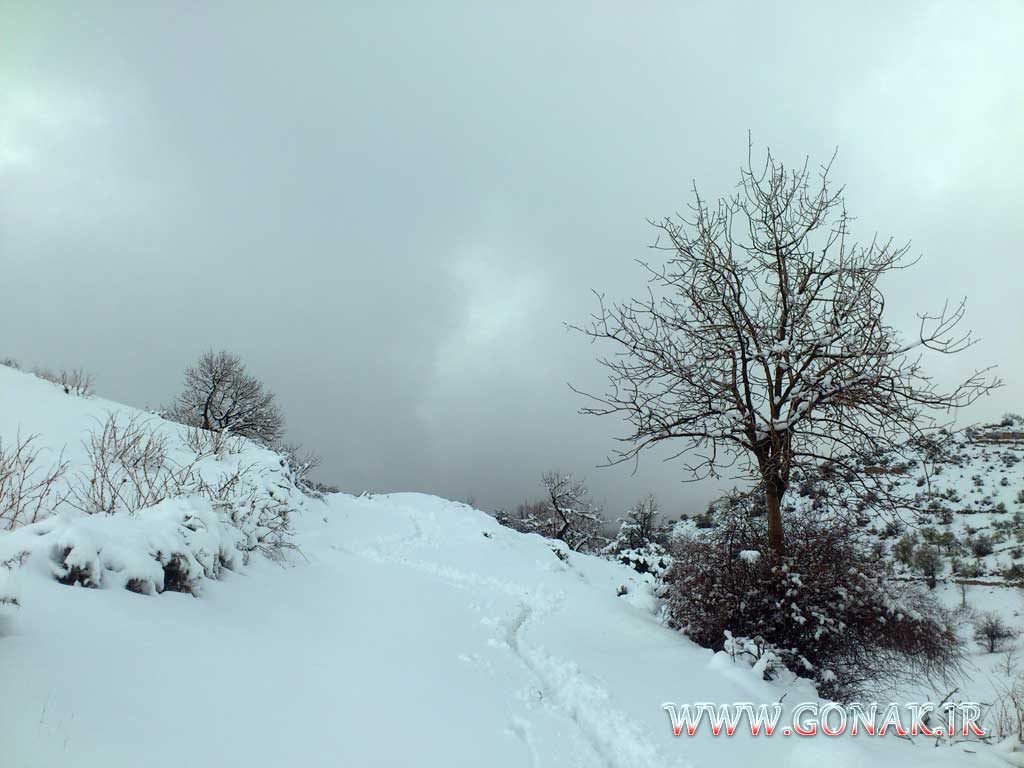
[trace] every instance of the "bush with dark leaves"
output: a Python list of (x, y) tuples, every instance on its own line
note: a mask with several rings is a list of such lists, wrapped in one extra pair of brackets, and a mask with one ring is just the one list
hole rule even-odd
[(720, 513), (717, 526), (697, 533), (675, 544), (673, 565), (666, 576), (670, 625), (685, 632), (696, 643), (717, 650), (723, 649), (727, 634), (761, 639), (775, 649), (783, 664), (795, 674), (816, 680), (822, 695), (842, 700), (883, 689), (913, 677), (944, 678), (958, 669), (962, 651), (950, 617), (920, 586), (887, 580), (886, 564), (872, 557), (855, 526), (838, 519), (791, 518), (788, 522), (785, 557), (777, 563), (765, 554), (766, 532), (765, 518), (742, 510)]

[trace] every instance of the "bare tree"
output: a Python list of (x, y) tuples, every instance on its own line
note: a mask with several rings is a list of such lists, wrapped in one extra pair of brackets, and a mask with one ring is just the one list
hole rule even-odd
[(603, 521), (600, 506), (592, 501), (583, 482), (577, 480), (571, 475), (552, 471), (543, 474), (542, 483), (547, 493), (546, 499), (520, 504), (513, 513), (500, 511), (494, 516), (501, 524), (524, 533), (538, 533), (546, 537), (564, 541), (573, 549), (579, 551), (592, 551), (604, 543), (600, 532)]
[(986, 648), (989, 653), (995, 653), (1004, 641), (1017, 637), (1017, 631), (1007, 625), (996, 612), (988, 612), (981, 615), (975, 624), (974, 636), (976, 641)]
[(572, 474), (562, 474), (554, 471), (543, 474), (542, 481), (548, 496), (545, 506), (546, 512), (543, 534), (549, 537), (565, 541), (572, 549), (586, 551), (595, 547), (600, 541), (600, 531), (603, 520), (600, 507), (591, 500), (584, 483), (574, 478)]
[(283, 433), (283, 417), (272, 395), (258, 379), (248, 374), (239, 358), (225, 351), (203, 353), (197, 364), (187, 368), (185, 374), (185, 387), (170, 411), (171, 417), (187, 425), (218, 432), (227, 431), (268, 444), (276, 442)]
[(906, 341), (884, 318), (885, 302), (879, 283), (887, 273), (911, 266), (908, 247), (875, 238), (865, 244), (853, 240), (842, 194), (829, 184), (831, 162), (815, 174), (807, 166), (788, 170), (769, 153), (763, 167), (756, 169), (749, 155), (736, 193), (711, 205), (695, 190), (690, 217), (678, 216), (651, 223), (660, 233), (652, 248), (669, 252), (663, 267), (641, 263), (650, 278), (647, 296), (610, 305), (599, 294), (600, 308), (588, 326), (576, 330), (613, 345), (614, 353), (599, 359), (608, 372), (609, 389), (582, 412), (623, 417), (632, 429), (609, 462), (635, 461), (643, 450), (666, 441), (677, 448), (671, 458), (686, 455), (692, 480), (714, 475), (736, 462), (756, 480), (767, 504), (769, 548), (776, 559), (783, 554), (782, 500), (795, 470), (812, 471), (822, 463), (854, 469), (857, 458), (882, 450), (899, 450), (910, 438), (920, 439), (939, 426), (929, 412), (966, 406), (999, 383), (980, 370), (946, 391), (921, 369), (922, 353), (955, 354), (975, 343), (969, 332), (959, 332), (965, 303), (920, 316), (917, 337)]

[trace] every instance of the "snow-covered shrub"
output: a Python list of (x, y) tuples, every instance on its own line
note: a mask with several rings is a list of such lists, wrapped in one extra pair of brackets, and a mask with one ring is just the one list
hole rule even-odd
[(666, 576), (669, 623), (706, 647), (721, 649), (726, 630), (738, 637), (759, 637), (775, 648), (779, 658), (793, 673), (815, 679), (824, 695), (844, 699), (868, 691), (882, 680), (890, 682), (910, 676), (937, 676), (955, 668), (962, 652), (949, 615), (920, 587), (888, 580), (884, 563), (872, 558), (856, 527), (839, 519), (802, 516), (791, 519), (784, 560), (776, 563), (770, 556), (750, 557), (764, 550), (767, 535), (765, 518), (740, 512), (720, 515), (717, 527), (678, 540), (673, 550), (674, 563)]
[(765, 679), (774, 679), (784, 666), (779, 651), (768, 643), (761, 637), (751, 638), (742, 636), (734, 637), (728, 629), (724, 634), (723, 651), (731, 656), (734, 661), (747, 664)]
[(620, 521), (619, 534), (600, 552), (605, 556), (627, 565), (640, 573), (650, 573), (657, 578), (661, 577), (671, 564), (671, 557), (667, 548), (670, 530), (659, 523), (659, 508), (656, 500), (652, 495), (648, 495), (637, 502)]
[(20, 603), (19, 595), (14, 576), (15, 571), (23, 562), (27, 555), (23, 552), (0, 561), (0, 617), (19, 607)]
[(0, 439), (0, 530), (11, 530), (21, 525), (32, 523), (48, 514), (60, 502), (60, 482), (67, 468), (67, 463), (61, 455), (51, 462), (47, 462), (40, 449), (35, 447), (36, 435), (22, 438), (19, 434), (12, 444), (6, 445)]
[(111, 516), (57, 515), (20, 531), (14, 544), (33, 556), (42, 556), (49, 562), (54, 577), (63, 584), (82, 587), (126, 589), (143, 594), (153, 594), (168, 591), (199, 593), (201, 579), (216, 579), (224, 568), (234, 569), (244, 561), (240, 532), (216, 510), (209, 500), (198, 497), (183, 497), (164, 501), (136, 516), (116, 515)]
[(238, 530), (237, 548), (247, 556), (255, 550), (274, 558), (291, 546), (290, 514), (295, 498), (302, 493), (288, 473), (286, 459), (269, 454), (260, 461), (246, 460), (246, 451), (266, 451), (237, 437), (214, 434), (207, 430), (188, 429), (183, 440), (188, 451), (173, 451), (158, 419), (111, 414), (85, 442), (89, 465), (72, 482), (67, 504), (89, 515), (141, 515), (165, 500), (199, 495), (209, 501), (223, 520)]
[(991, 704), (985, 714), (985, 728), (999, 739), (1015, 738), (1018, 744), (1024, 742), (1024, 676), (1018, 675), (1005, 682), (996, 683), (995, 699)]
[(308, 491), (318, 495), (322, 493), (310, 476), (321, 465), (321, 458), (316, 452), (296, 443), (282, 443), (273, 449), (282, 457), (283, 463), (296, 485)]
[(207, 456), (222, 458), (227, 455), (240, 453), (244, 447), (242, 438), (227, 431), (215, 431), (189, 425), (184, 432), (184, 443), (200, 458)]
[(195, 488), (196, 481), (191, 463), (180, 466), (170, 461), (168, 454), (167, 437), (140, 415), (125, 417), (112, 412), (84, 442), (89, 464), (72, 485), (69, 503), (86, 514), (114, 514), (120, 512), (132, 513), (155, 505), (169, 497), (185, 495)]
[(52, 383), (60, 387), (67, 394), (85, 397), (93, 395), (94, 376), (83, 369), (62, 370), (57, 372), (44, 368), (35, 368), (32, 372), (36, 377)]
[(293, 496), (294, 484), (290, 488), (288, 478), (271, 472), (267, 468), (252, 464), (238, 464), (235, 470), (222, 473), (211, 480), (203, 479), (196, 485), (196, 491), (210, 501), (216, 511), (240, 533), (235, 545), (248, 558), (249, 553), (257, 551), (273, 559), (280, 558), (284, 549), (292, 549), (290, 518), (294, 501)]

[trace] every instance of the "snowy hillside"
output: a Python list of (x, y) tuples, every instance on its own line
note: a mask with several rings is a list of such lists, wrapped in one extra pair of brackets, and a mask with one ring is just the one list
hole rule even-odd
[[(975, 426), (956, 433), (944, 433), (924, 450), (907, 449), (902, 456), (878, 455), (873, 464), (859, 466), (869, 491), (875, 483), (881, 492), (890, 487), (898, 496), (912, 500), (912, 508), (874, 518), (865, 511), (861, 517), (864, 526), (905, 575), (922, 577), (923, 559), (914, 557), (922, 548), (936, 553), (935, 574), (938, 578), (978, 579), (990, 583), (1024, 583), (1024, 420), (1011, 414), (998, 423)], [(860, 504), (854, 499), (835, 499), (835, 487), (826, 477), (793, 485), (792, 513), (827, 498), (859, 514)]]
[[(170, 457), (200, 477), (187, 496), (168, 498), (151, 507), (90, 515), (68, 504), (56, 515), (0, 533), (0, 560), (8, 561), (6, 593), (18, 600), (0, 618), (0, 765), (4, 768), (123, 768), (175, 766), (510, 766), (760, 766), (1001, 765), (996, 751), (974, 744), (935, 747), (927, 740), (734, 735), (673, 737), (664, 702), (782, 702), (788, 708), (815, 696), (806, 680), (763, 681), (751, 668), (699, 647), (661, 625), (658, 604), (645, 578), (620, 564), (560, 549), (540, 536), (519, 534), (466, 505), (417, 494), (303, 496), (276, 454), (249, 443), (213, 456), (195, 452), (183, 427), (155, 420)], [(89, 435), (114, 412), (127, 420), (157, 418), (101, 399), (75, 397), (30, 376), (0, 367), (0, 435), (5, 445), (34, 433), (44, 460), (55, 461), (62, 450), (69, 464), (56, 494), (72, 493), (75, 478), (90, 473)], [(289, 531), (271, 530), (266, 512), (286, 506)], [(223, 489), (243, 466), (245, 479)]]

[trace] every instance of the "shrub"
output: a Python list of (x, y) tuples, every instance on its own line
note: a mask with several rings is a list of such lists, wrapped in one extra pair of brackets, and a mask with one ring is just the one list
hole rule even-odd
[(36, 377), (50, 382), (62, 388), (66, 394), (88, 397), (93, 394), (94, 377), (83, 369), (63, 370), (56, 372), (43, 368), (35, 368), (32, 372)]
[(934, 589), (937, 583), (937, 579), (943, 568), (943, 561), (942, 556), (937, 546), (931, 545), (921, 546), (914, 554), (913, 559), (913, 566), (925, 577), (928, 589)]
[(602, 554), (629, 566), (640, 573), (651, 573), (657, 577), (661, 576), (670, 565), (671, 558), (666, 547), (668, 540), (668, 530), (658, 524), (659, 511), (657, 502), (652, 495), (648, 495), (637, 502), (620, 521), (620, 529), (617, 537), (602, 550)]
[(903, 536), (893, 545), (892, 550), (893, 556), (897, 561), (907, 565), (912, 565), (915, 548), (917, 544), (917, 535), (914, 533), (908, 533)]
[(316, 494), (321, 492), (316, 489), (320, 484), (315, 483), (309, 476), (321, 465), (321, 457), (312, 450), (295, 443), (285, 443), (274, 448), (281, 456), (284, 464), (291, 475), (294, 482), (305, 491)]
[(952, 563), (952, 569), (955, 574), (963, 578), (976, 578), (984, 573), (981, 563), (977, 560), (969, 561), (962, 561), (955, 559)]
[(844, 700), (871, 690), (878, 682), (946, 674), (957, 667), (962, 651), (948, 614), (919, 587), (887, 581), (883, 563), (873, 561), (856, 528), (840, 521), (800, 517), (791, 519), (785, 559), (779, 564), (766, 557), (755, 558), (740, 554), (762, 549), (766, 540), (765, 520), (734, 514), (720, 517), (718, 528), (679, 541), (673, 552), (674, 564), (666, 575), (669, 622), (701, 645), (720, 650), (727, 630), (737, 637), (760, 637), (773, 648), (790, 671), (816, 680), (823, 695)]
[(969, 545), (973, 554), (978, 558), (986, 556), (993, 553), (994, 549), (994, 543), (992, 537), (984, 534), (980, 534), (969, 540)]
[(185, 444), (199, 457), (211, 456), (217, 458), (222, 458), (228, 455), (240, 453), (243, 448), (242, 439), (229, 432), (208, 430), (201, 427), (189, 426), (184, 432), (183, 439)]
[(1008, 684), (996, 684), (996, 699), (989, 708), (988, 721), (990, 729), (999, 740), (1003, 740), (1009, 737), (1015, 738), (1017, 743), (1024, 741), (1024, 677), (1018, 676)]
[[(125, 418), (112, 413), (85, 442), (89, 468), (74, 479), (66, 502), (87, 514), (133, 514), (175, 497), (200, 496), (209, 500), (218, 514), (241, 533), (237, 548), (244, 553), (259, 551), (270, 557), (278, 557), (283, 549), (291, 548), (290, 505), (285, 467), (272, 473), (255, 465), (244, 465), (240, 461), (221, 470), (214, 476), (203, 476), (200, 454), (185, 463), (174, 462), (168, 457), (167, 439), (155, 428), (159, 422), (138, 416)], [(232, 442), (226, 441), (219, 444), (226, 453)]]
[(169, 497), (185, 495), (197, 485), (191, 465), (175, 466), (168, 461), (166, 438), (139, 416), (124, 418), (112, 413), (84, 441), (89, 465), (73, 485), (68, 501), (74, 507), (87, 514), (133, 513), (141, 509), (153, 506)]
[(12, 444), (5, 446), (0, 440), (0, 530), (11, 530), (21, 525), (33, 523), (47, 515), (61, 501), (61, 482), (68, 465), (61, 453), (54, 461), (47, 464), (42, 458), (41, 449), (35, 447), (35, 435), (23, 439), (19, 433)]
[(699, 529), (709, 529), (715, 527), (715, 522), (713, 513), (711, 509), (694, 516), (694, 525)]

